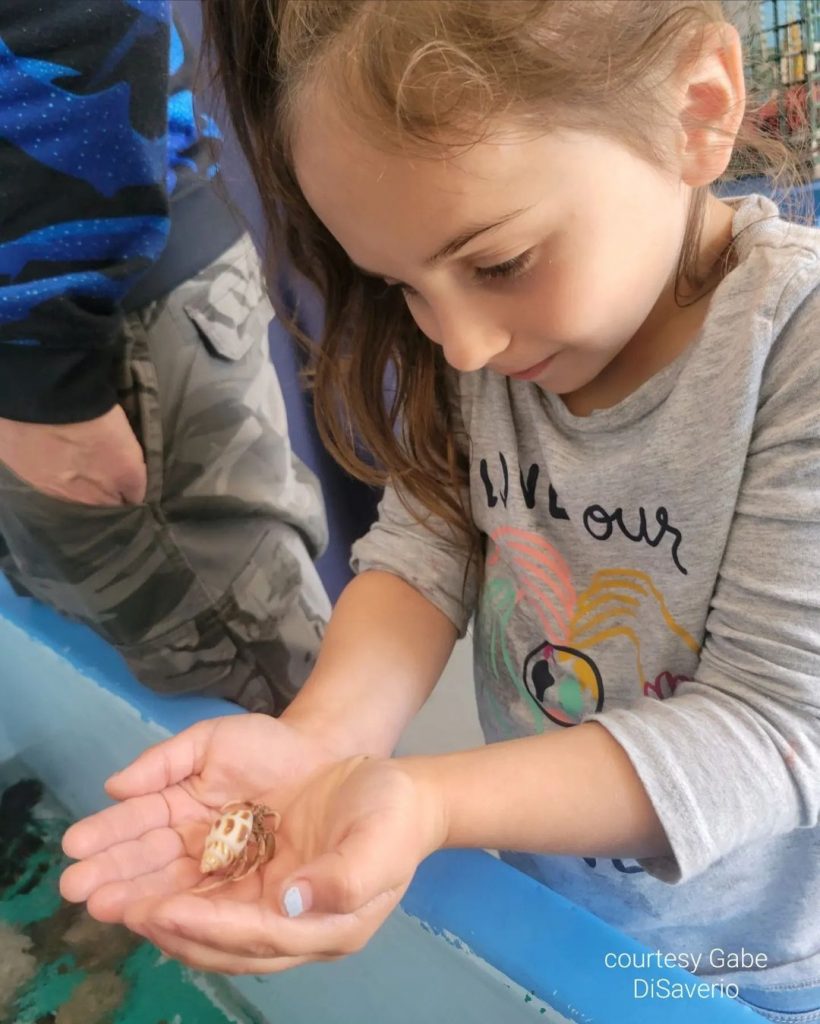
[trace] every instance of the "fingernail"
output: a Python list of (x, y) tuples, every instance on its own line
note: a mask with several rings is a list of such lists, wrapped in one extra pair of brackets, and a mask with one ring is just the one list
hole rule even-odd
[(293, 918), (299, 916), (310, 908), (310, 887), (303, 882), (298, 884), (290, 886), (284, 894), (283, 901), (284, 909), (288, 917)]

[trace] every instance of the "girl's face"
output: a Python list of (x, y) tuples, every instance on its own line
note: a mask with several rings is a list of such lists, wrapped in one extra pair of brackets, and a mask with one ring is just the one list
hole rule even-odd
[(447, 361), (459, 372), (487, 368), (518, 379), (533, 380), (548, 391), (567, 396), (588, 386), (614, 361), (650, 318), (654, 331), (659, 309), (676, 308), (669, 300), (686, 223), (689, 188), (616, 142), (594, 134), (567, 132), (481, 143), (458, 155), (434, 159), (385, 153), (354, 132), (330, 102), (317, 100), (305, 106), (295, 142), (295, 173), (311, 207), (357, 266), (403, 291), (409, 311), (427, 338), (441, 346)]

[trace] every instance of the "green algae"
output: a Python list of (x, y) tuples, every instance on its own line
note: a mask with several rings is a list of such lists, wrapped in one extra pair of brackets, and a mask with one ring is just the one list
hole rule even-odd
[(8, 782), (5, 771), (0, 786), (0, 962), (20, 961), (20, 970), (0, 973), (0, 1024), (263, 1024), (262, 1020), (220, 976), (191, 971), (120, 926), (102, 924), (91, 919), (83, 907), (66, 903), (59, 895), (58, 878), (68, 862), (61, 850), (61, 836), (72, 820), (36, 779), (22, 777)]

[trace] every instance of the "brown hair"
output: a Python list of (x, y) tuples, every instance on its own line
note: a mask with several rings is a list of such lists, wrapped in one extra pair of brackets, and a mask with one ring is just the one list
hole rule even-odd
[[(295, 267), (317, 287), (325, 305), (325, 334), (313, 348), (312, 380), (317, 421), (324, 442), (345, 470), (375, 486), (390, 479), (406, 497), (476, 541), (463, 498), (467, 475), (467, 442), (455, 436), (449, 373), (440, 348), (425, 339), (408, 312), (401, 293), (360, 273), (309, 207), (295, 180), (291, 156), (292, 121), (304, 88), (329, 80), (352, 116), (378, 126), (380, 144), (467, 145), (481, 138), (501, 114), (531, 128), (543, 127), (546, 109), (553, 124), (608, 132), (653, 162), (665, 160), (657, 144), (663, 85), (697, 44), (697, 30), (725, 19), (719, 0), (326, 0), (203, 0), (206, 34), (237, 134), (259, 188), (268, 228), (271, 255), (286, 252)], [(785, 163), (783, 145), (758, 133), (750, 113), (740, 131), (733, 167), (744, 170), (743, 150), (763, 155), (763, 164)], [(680, 278), (690, 280), (698, 251), (706, 188), (696, 192), (680, 262)]]

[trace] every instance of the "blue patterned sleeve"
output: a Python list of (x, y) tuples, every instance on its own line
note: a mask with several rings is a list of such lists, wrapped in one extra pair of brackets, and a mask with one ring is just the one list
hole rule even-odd
[(61, 423), (91, 419), (107, 411), (116, 401), (113, 372), (122, 333), (122, 299), (160, 255), (168, 237), (168, 98), (170, 18), (168, 0), (61, 0), (57, 5), (21, 0), (4, 0), (0, 6), (0, 416), (24, 421)]

